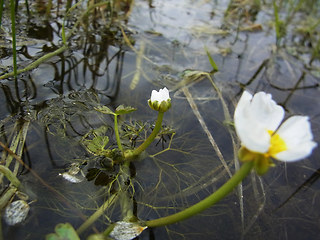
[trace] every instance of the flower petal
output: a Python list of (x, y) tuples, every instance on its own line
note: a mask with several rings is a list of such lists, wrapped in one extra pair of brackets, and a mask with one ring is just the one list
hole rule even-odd
[(263, 153), (267, 151), (269, 147), (270, 141), (270, 136), (264, 129), (256, 120), (251, 112), (251, 101), (253, 97), (249, 92), (245, 91), (242, 95), (235, 110), (234, 117), (235, 127), (237, 134), (239, 137), (243, 146), (252, 151), (257, 152)]
[(152, 90), (151, 95), (151, 99), (150, 97), (151, 102), (158, 101), (159, 97), (159, 92), (155, 90)]
[(275, 131), (280, 124), (282, 120), (284, 115), (284, 111), (282, 107), (278, 105), (271, 99), (271, 95), (263, 92), (260, 92), (252, 96), (249, 92), (245, 91), (244, 92), (240, 99), (235, 111), (234, 118), (236, 131), (241, 141), (243, 146), (250, 150), (255, 152), (264, 153), (268, 151), (270, 144), (270, 135), (267, 130)]
[(161, 95), (162, 101), (168, 101), (166, 100), (170, 99), (169, 92), (167, 88), (165, 86), (164, 88), (159, 90), (159, 92)]
[(254, 95), (254, 96), (252, 100), (251, 107), (251, 111), (257, 121), (264, 125), (267, 130), (275, 131), (279, 126), (284, 117), (285, 111), (284, 113), (284, 109), (273, 100), (271, 94), (268, 94), (264, 92), (259, 92)]
[(313, 149), (317, 146), (317, 143), (313, 141), (313, 136), (311, 130), (311, 126), (308, 117), (304, 116), (293, 116), (286, 120), (280, 127), (277, 133), (285, 142), (288, 149), (279, 153), (274, 156), (277, 159), (281, 161), (297, 161), (307, 157), (311, 154)]
[(159, 103), (159, 104), (163, 101), (168, 101), (166, 100), (170, 99), (169, 92), (167, 88), (166, 87), (164, 88), (159, 90), (159, 92), (155, 90), (152, 91), (150, 100), (152, 101), (150, 102), (158, 101)]

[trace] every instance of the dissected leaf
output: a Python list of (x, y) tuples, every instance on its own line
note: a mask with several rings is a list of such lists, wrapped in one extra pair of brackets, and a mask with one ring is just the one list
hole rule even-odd
[(115, 114), (120, 115), (129, 113), (137, 110), (137, 109), (130, 106), (119, 105), (116, 109), (115, 112)]
[(92, 133), (97, 136), (104, 136), (106, 135), (108, 130), (110, 127), (106, 125), (103, 125), (93, 130)]
[(72, 226), (71, 224), (67, 223), (63, 224), (61, 223), (57, 225), (56, 224), (55, 231), (57, 233), (52, 233), (47, 235), (46, 238), (46, 240), (81, 240)]
[(88, 151), (95, 155), (105, 155), (108, 150), (106, 149), (105, 148), (109, 141), (109, 140), (108, 136), (96, 136), (91, 140), (86, 140), (84, 143), (87, 148)]
[(105, 114), (108, 114), (115, 115), (115, 114), (111, 109), (106, 106), (99, 106), (94, 108), (95, 110)]

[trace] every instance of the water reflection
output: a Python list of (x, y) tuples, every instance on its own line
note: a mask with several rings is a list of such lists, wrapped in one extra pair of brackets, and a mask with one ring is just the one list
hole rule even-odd
[[(1, 80), (1, 100), (6, 107), (1, 108), (1, 138), (3, 146), (11, 144), (17, 133), (7, 136), (13, 127), (11, 123), (18, 119), (33, 123), (25, 129), (28, 133), (28, 140), (20, 146), (24, 151), (19, 173), (15, 171), (19, 178), (23, 180), (23, 186), (22, 190), (30, 196), (32, 200), (37, 200), (34, 211), (25, 222), (25, 227), (37, 225), (38, 217), (42, 207), (55, 209), (50, 213), (62, 211), (55, 204), (61, 204), (65, 210), (63, 214), (70, 214), (73, 218), (77, 216), (84, 218), (59, 191), (68, 192), (70, 188), (56, 190), (57, 186), (51, 182), (59, 178), (59, 182), (63, 182), (58, 173), (67, 169), (74, 158), (87, 158), (83, 149), (78, 142), (87, 131), (103, 124), (108, 125), (108, 121), (92, 113), (93, 107), (99, 104), (108, 104), (117, 96), (122, 76), (125, 51), (115, 37), (119, 29), (115, 29), (111, 32), (100, 24), (96, 24), (94, 29), (87, 29), (86, 35), (78, 39), (73, 39), (70, 43), (72, 50), (62, 53), (48, 60), (32, 71), (20, 75), (18, 80)], [(57, 49), (57, 37), (61, 32), (61, 24), (55, 22), (27, 19), (27, 31), (28, 41), (20, 44), (18, 51), (19, 64), (23, 67), (26, 62), (30, 62), (39, 56)], [(4, 234), (11, 239), (18, 239), (25, 235), (24, 230), (13, 232), (9, 227), (4, 227)], [(32, 238), (39, 239), (52, 230), (47, 229), (45, 232), (39, 231)], [(101, 35), (94, 37), (91, 31), (100, 31)], [(14, 195), (3, 194), (0, 199), (9, 198)], [(61, 199), (60, 203), (52, 201), (49, 199)], [(1, 190), (6, 193), (6, 186), (2, 186)], [(50, 225), (54, 226), (54, 222), (48, 221)], [(40, 186), (35, 183), (40, 181)]]
[[(0, 83), (2, 90), (6, 99), (5, 101), (8, 107), (8, 113), (15, 114), (20, 111), (19, 108), (24, 105), (23, 102), (29, 102), (38, 110), (40, 106), (44, 106), (44, 101), (67, 95), (76, 91), (93, 91), (100, 97), (103, 102), (107, 103), (117, 96), (118, 91), (122, 74), (123, 59), (125, 54), (121, 47), (111, 47), (106, 39), (102, 38), (97, 42), (84, 42), (82, 46), (78, 46), (84, 51), (75, 51), (62, 54), (43, 64), (38, 68), (34, 70), (29, 74), (23, 76), (17, 81), (14, 80)], [(28, 47), (24, 45), (19, 52), (26, 57)], [(21, 52), (24, 48), (26, 52)], [(94, 37), (90, 40), (96, 40)]]

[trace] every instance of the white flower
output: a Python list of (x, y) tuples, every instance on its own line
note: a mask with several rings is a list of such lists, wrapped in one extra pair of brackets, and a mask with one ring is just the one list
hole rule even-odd
[(159, 90), (159, 92), (155, 90), (153, 90), (151, 94), (151, 98), (148, 101), (149, 106), (153, 109), (157, 111), (164, 112), (168, 110), (171, 106), (171, 98), (170, 98), (168, 89), (166, 87), (164, 88)]
[(169, 92), (167, 88), (166, 87), (164, 88), (159, 90), (159, 92), (155, 90), (152, 91), (151, 95), (151, 99), (150, 99), (152, 102), (157, 101), (161, 103), (163, 101), (168, 101), (166, 100), (170, 99), (169, 94)]
[(236, 108), (234, 116), (235, 128), (243, 147), (252, 152), (263, 154), (266, 157), (272, 157), (281, 161), (295, 161), (300, 160), (310, 155), (312, 151), (317, 145), (313, 140), (309, 118), (305, 116), (295, 116), (288, 118), (282, 125), (281, 123), (284, 117), (284, 109), (273, 100), (271, 94), (260, 92), (252, 96), (249, 92), (245, 91), (241, 97)]

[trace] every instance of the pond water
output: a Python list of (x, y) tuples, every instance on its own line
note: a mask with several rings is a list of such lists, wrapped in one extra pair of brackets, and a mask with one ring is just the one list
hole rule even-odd
[[(126, 147), (138, 146), (152, 130), (157, 114), (149, 108), (147, 102), (153, 89), (168, 87), (172, 101), (172, 108), (164, 114), (164, 131), (138, 160), (130, 163), (130, 180), (127, 187), (134, 215), (142, 220), (151, 220), (177, 212), (190, 206), (205, 198), (230, 178), (240, 166), (235, 156), (240, 144), (232, 126), (234, 108), (243, 90), (268, 92), (286, 111), (286, 117), (293, 115), (309, 115), (315, 142), (320, 142), (320, 96), (319, 27), (320, 5), (315, 1), (278, 1), (278, 13), (282, 23), (277, 35), (273, 1), (205, 1), (181, 0), (137, 1), (114, 1), (113, 12), (108, 1), (84, 15), (90, 1), (81, 1), (76, 5), (72, 1), (52, 1), (52, 8), (48, 7), (50, 1), (28, 1), (28, 9), (20, 1), (16, 16), (18, 69), (23, 69), (43, 55), (54, 52), (63, 46), (62, 29), (66, 31), (68, 48), (42, 62), (35, 67), (18, 75), (17, 80), (4, 74), (12, 71), (12, 55), (9, 4), (5, 5), (2, 21), (0, 63), (4, 77), (0, 81), (1, 94), (0, 123), (1, 130), (0, 141), (17, 153), (21, 153), (24, 167), (15, 158), (8, 167), (15, 171), (21, 183), (19, 190), (28, 196), (29, 212), (25, 220), (13, 226), (8, 225), (3, 215), (1, 239), (45, 239), (45, 235), (54, 232), (56, 224), (69, 222), (76, 230), (104, 203), (110, 201), (110, 205), (94, 223), (81, 232), (80, 239), (85, 239), (91, 234), (104, 231), (110, 223), (122, 220), (121, 206), (115, 197), (118, 190), (115, 186), (120, 169), (117, 164), (111, 168), (109, 159), (88, 152), (88, 142), (95, 136), (109, 136), (109, 147), (117, 147), (113, 116), (95, 111), (96, 107), (104, 105), (113, 110), (121, 104), (137, 108), (137, 111), (119, 117), (121, 135)], [(277, 166), (261, 177), (253, 173), (231, 194), (217, 204), (198, 215), (179, 223), (146, 230), (137, 239), (320, 239), (320, 175), (319, 148), (315, 148), (311, 156), (302, 161), (287, 164), (275, 161)], [(8, 181), (2, 176), (1, 186), (2, 198), (8, 189)], [(206, 53), (212, 57), (219, 70), (214, 72)], [(2, 163), (8, 160), (7, 152), (2, 148)], [(75, 7), (66, 14), (69, 2)], [(16, 194), (11, 197), (18, 201), (20, 195)], [(68, 174), (75, 169), (76, 174)]]

